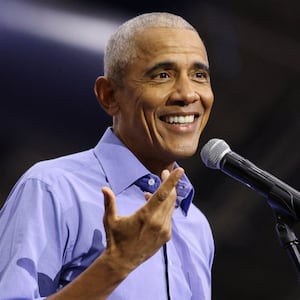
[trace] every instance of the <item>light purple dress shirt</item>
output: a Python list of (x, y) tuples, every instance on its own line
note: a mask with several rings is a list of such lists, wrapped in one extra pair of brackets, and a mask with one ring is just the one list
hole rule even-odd
[[(70, 282), (90, 265), (101, 253), (106, 245), (105, 233), (102, 221), (104, 210), (101, 186), (110, 186), (116, 195), (118, 215), (130, 215), (145, 203), (144, 193), (139, 184), (142, 179), (151, 187), (157, 187), (160, 182), (158, 177), (150, 173), (113, 133), (110, 127), (94, 149), (38, 163), (31, 168), (22, 176), (13, 189), (0, 213), (0, 300), (33, 299), (43, 299), (52, 294)], [(114, 291), (108, 299), (113, 300), (165, 300), (169, 298), (173, 300), (211, 300), (211, 269), (213, 260), (214, 246), (211, 230), (206, 218), (191, 202), (193, 189), (185, 174), (177, 188), (179, 196), (173, 217), (172, 238), (163, 248), (132, 272)]]

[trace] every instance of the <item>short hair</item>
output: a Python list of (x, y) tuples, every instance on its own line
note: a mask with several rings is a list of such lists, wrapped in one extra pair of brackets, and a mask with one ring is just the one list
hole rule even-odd
[(147, 28), (160, 27), (186, 29), (191, 30), (197, 32), (197, 31), (193, 26), (180, 16), (164, 12), (153, 12), (139, 15), (131, 19), (120, 25), (116, 32), (109, 38), (104, 55), (104, 76), (118, 84), (122, 84), (122, 79), (126, 72), (126, 67), (135, 54), (135, 49), (134, 38), (136, 34)]

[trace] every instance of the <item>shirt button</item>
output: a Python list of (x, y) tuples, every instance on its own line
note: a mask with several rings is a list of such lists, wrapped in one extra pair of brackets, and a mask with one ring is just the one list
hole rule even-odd
[(148, 181), (148, 183), (151, 187), (152, 186), (155, 184), (155, 180), (152, 178), (151, 177)]

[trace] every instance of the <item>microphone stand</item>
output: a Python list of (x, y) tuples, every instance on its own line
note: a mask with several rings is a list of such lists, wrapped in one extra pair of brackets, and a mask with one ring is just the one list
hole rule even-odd
[(275, 210), (276, 224), (276, 231), (282, 247), (286, 249), (290, 258), (291, 259), (294, 266), (298, 275), (298, 281), (300, 284), (300, 255), (297, 246), (299, 243), (295, 233), (292, 227), (295, 222), (290, 216), (286, 215), (282, 215), (276, 211)]
[(267, 201), (273, 210), (276, 220), (276, 231), (282, 247), (286, 249), (290, 258), (292, 261), (298, 275), (298, 281), (300, 284), (300, 255), (297, 246), (299, 242), (293, 229), (294, 224), (299, 221), (299, 216), (297, 215), (297, 211), (299, 208), (297, 205), (297, 201), (295, 201), (293, 194), (286, 190), (281, 186), (274, 184), (269, 191), (267, 198)]

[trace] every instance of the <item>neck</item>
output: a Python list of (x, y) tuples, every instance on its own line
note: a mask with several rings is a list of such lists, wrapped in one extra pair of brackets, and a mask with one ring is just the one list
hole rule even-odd
[(176, 162), (166, 163), (161, 162), (163, 161), (155, 162), (144, 161), (140, 159), (141, 163), (152, 173), (160, 177), (163, 170), (169, 170), (170, 172), (174, 169), (175, 163)]

